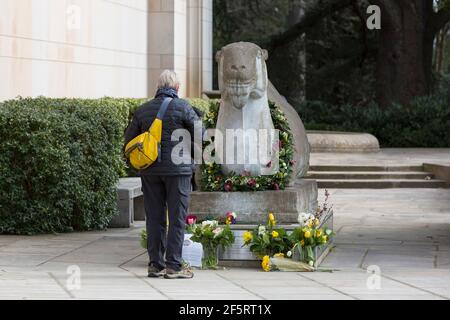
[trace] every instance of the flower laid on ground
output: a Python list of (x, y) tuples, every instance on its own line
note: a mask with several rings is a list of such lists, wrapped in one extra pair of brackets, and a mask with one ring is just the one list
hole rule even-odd
[(289, 237), (293, 245), (291, 256), (295, 252), (299, 253), (298, 259), (303, 262), (307, 263), (312, 266), (314, 265), (316, 259), (315, 254), (315, 248), (319, 246), (323, 246), (329, 242), (329, 237), (333, 234), (332, 230), (326, 228), (319, 228), (320, 222), (318, 219), (311, 216), (311, 218), (302, 226), (294, 230)]
[(244, 246), (249, 246), (250, 251), (256, 254), (259, 259), (263, 259), (263, 257), (268, 256), (269, 258), (277, 254), (285, 254), (290, 249), (292, 245), (289, 240), (286, 230), (282, 228), (276, 228), (276, 220), (274, 214), (270, 213), (268, 216), (268, 220), (267, 225), (260, 225), (252, 231), (248, 231), (243, 234)]
[(268, 272), (271, 270), (270, 265), (270, 257), (268, 256), (264, 256), (262, 260), (261, 266), (262, 266), (263, 271)]
[(217, 268), (218, 262), (218, 247), (220, 246), (224, 249), (232, 245), (235, 240), (234, 235), (229, 226), (229, 225), (220, 226), (218, 220), (207, 220), (199, 224), (194, 224), (188, 227), (188, 232), (192, 234), (190, 239), (195, 242), (202, 244), (203, 250), (202, 267), (205, 269), (213, 269)]

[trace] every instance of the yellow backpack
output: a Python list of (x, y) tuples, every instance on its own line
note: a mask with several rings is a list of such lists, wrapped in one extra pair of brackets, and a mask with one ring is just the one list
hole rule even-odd
[(150, 127), (149, 130), (136, 137), (127, 144), (125, 150), (125, 156), (129, 159), (132, 166), (139, 171), (147, 168), (153, 164), (157, 160), (159, 160), (161, 150), (162, 128), (162, 120), (172, 99), (173, 98), (166, 98), (163, 102), (158, 113), (156, 118)]

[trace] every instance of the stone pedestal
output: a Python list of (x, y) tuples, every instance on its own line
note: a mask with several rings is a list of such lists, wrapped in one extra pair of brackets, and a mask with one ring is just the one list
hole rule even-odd
[(296, 223), (300, 212), (314, 212), (318, 206), (317, 199), (318, 194), (316, 181), (312, 180), (297, 180), (293, 186), (285, 190), (277, 191), (245, 192), (192, 192), (189, 213), (195, 215), (200, 219), (207, 217), (211, 217), (216, 218), (220, 216), (224, 216), (227, 212), (237, 212), (239, 223), (246, 223), (251, 224), (266, 223), (269, 211), (274, 213), (279, 223)]
[(371, 134), (365, 133), (337, 132), (315, 131), (307, 131), (308, 139), (311, 145), (312, 151), (316, 153), (320, 152), (325, 153), (375, 153), (380, 151), (380, 146), (377, 138)]

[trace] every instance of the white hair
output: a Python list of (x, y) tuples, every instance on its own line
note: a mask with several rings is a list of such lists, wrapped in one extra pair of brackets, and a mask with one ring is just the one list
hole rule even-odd
[(166, 87), (173, 88), (175, 89), (179, 87), (180, 83), (177, 75), (174, 71), (168, 70), (164, 70), (161, 74), (158, 81), (158, 89)]

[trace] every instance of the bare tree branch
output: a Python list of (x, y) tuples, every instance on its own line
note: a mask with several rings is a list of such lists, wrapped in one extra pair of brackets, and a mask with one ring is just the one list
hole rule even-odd
[(329, 0), (321, 2), (314, 7), (306, 12), (306, 13), (302, 20), (284, 32), (280, 34), (274, 36), (264, 45), (267, 49), (272, 50), (278, 47), (293, 41), (299, 36), (303, 34), (309, 28), (313, 26), (321, 19), (337, 11), (345, 8), (353, 4), (356, 0)]

